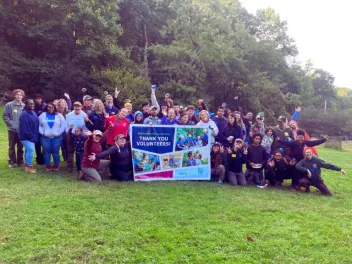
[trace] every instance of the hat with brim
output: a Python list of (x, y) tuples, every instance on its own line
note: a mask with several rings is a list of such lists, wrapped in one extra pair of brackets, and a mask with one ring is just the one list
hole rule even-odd
[(92, 96), (86, 95), (83, 97), (83, 101), (87, 100), (91, 100), (94, 98), (90, 97)]
[(117, 135), (114, 139), (116, 141), (120, 139), (125, 138), (126, 140), (126, 136), (122, 134)]
[(99, 130), (95, 130), (93, 133), (93, 135), (100, 136), (102, 136), (103, 135), (101, 131)]
[(239, 138), (238, 138), (234, 140), (236, 141), (234, 142), (238, 142), (243, 143), (243, 140)]

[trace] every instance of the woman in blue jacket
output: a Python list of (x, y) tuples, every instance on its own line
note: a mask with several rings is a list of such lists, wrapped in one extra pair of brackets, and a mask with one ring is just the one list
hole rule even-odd
[(37, 116), (34, 111), (35, 105), (33, 99), (28, 99), (25, 104), (23, 111), (19, 119), (19, 138), (21, 142), (25, 148), (25, 171), (31, 173), (36, 173), (36, 169), (33, 168), (33, 158), (35, 150), (35, 143), (37, 143), (39, 139), (39, 121)]
[[(39, 132), (41, 136), (41, 144), (43, 148), (44, 163), (46, 166), (46, 171), (59, 171), (60, 157), (59, 151), (62, 144), (63, 138), (63, 134), (66, 128), (66, 123), (64, 118), (57, 110), (53, 103), (48, 103), (45, 108), (44, 112), (39, 116)], [(54, 165), (51, 165), (51, 156), (53, 156)]]

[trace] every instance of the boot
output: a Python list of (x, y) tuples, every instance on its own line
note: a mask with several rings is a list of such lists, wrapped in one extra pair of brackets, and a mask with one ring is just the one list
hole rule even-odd
[(51, 165), (47, 165), (46, 168), (46, 172), (51, 172), (53, 169)]
[(36, 173), (37, 172), (36, 169), (33, 168), (33, 166), (26, 166), (25, 168), (25, 172), (28, 173)]
[(81, 170), (80, 170), (78, 175), (77, 176), (77, 180), (83, 180), (85, 177), (85, 175), (83, 171)]

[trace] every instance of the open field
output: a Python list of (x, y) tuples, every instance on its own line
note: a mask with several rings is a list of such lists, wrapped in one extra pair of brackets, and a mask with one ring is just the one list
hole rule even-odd
[(43, 167), (37, 175), (25, 174), (22, 168), (7, 169), (7, 138), (5, 127), (1, 123), (0, 132), (0, 183), (0, 263), (352, 263), (352, 152), (320, 149), (322, 158), (346, 169), (349, 175), (345, 178), (336, 172), (323, 171), (323, 176), (335, 197), (323, 197), (314, 192), (310, 194), (292, 192), (276, 189), (237, 188), (205, 182), (181, 182), (123, 183), (111, 181), (95, 184), (76, 181), (74, 175), (63, 173), (44, 173)]

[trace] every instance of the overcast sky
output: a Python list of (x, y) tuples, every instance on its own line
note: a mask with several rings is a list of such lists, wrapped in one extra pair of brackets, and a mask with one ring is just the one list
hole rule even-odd
[(251, 13), (255, 13), (257, 9), (272, 7), (280, 16), (281, 20), (287, 20), (289, 35), (295, 39), (299, 52), (298, 58), (302, 63), (311, 58), (315, 67), (325, 69), (335, 76), (335, 85), (338, 86), (352, 88), (352, 74), (351, 70), (352, 56), (352, 32), (351, 28), (352, 16), (350, 16), (352, 1), (346, 0), (336, 0), (332, 1), (324, 0), (240, 0), (244, 7)]

